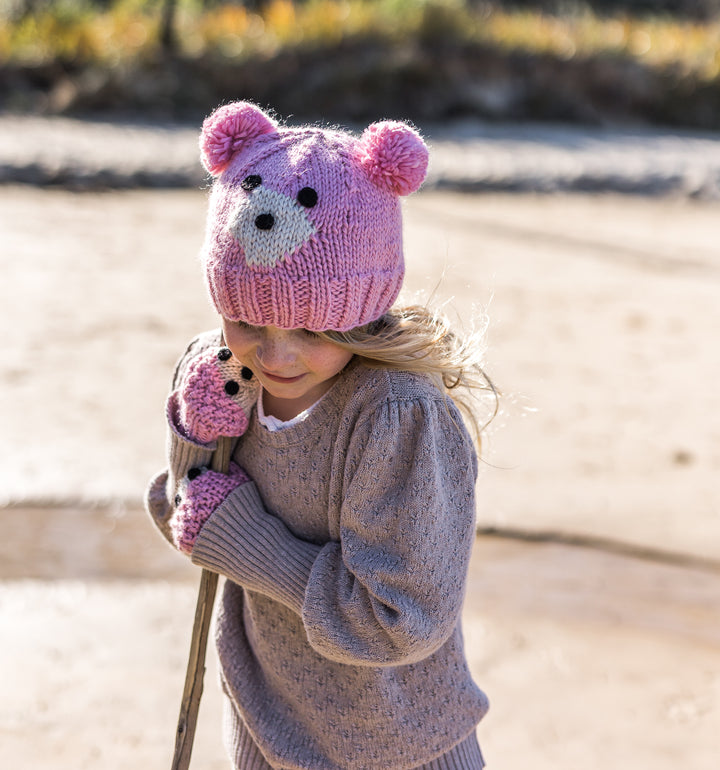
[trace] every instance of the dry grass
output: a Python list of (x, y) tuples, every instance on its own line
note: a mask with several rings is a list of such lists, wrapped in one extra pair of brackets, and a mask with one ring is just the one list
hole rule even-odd
[[(261, 16), (231, 3), (205, 10), (199, 0), (180, 0), (175, 25), (180, 53), (189, 57), (208, 55), (235, 60), (298, 45), (331, 46), (345, 39), (364, 37), (410, 42), (414, 39), (433, 37), (449, 42), (478, 42), (501, 50), (550, 55), (569, 60), (575, 57), (624, 56), (654, 68), (673, 67), (708, 82), (720, 76), (720, 20), (697, 22), (661, 18), (601, 17), (587, 10), (560, 16), (531, 11), (512, 11), (490, 6), (473, 9), (461, 0), (312, 0), (296, 6), (289, 0), (273, 0)], [(114, 65), (155, 54), (159, 46), (160, 9), (134, 0), (118, 0), (105, 10), (93, 8), (87, 0), (59, 0), (39, 12), (0, 24), (0, 62), (37, 64), (57, 60)]]

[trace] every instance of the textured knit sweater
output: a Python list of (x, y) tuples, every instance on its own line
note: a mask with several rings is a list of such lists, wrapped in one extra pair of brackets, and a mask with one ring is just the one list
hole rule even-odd
[[(252, 418), (247, 433), (236, 443), (233, 458), (255, 480), (234, 490), (202, 528), (192, 554), (192, 562), (226, 576), (215, 633), (223, 687), (257, 745), (273, 767), (321, 770), (398, 770), (419, 766), (448, 751), (472, 732), (487, 710), (487, 700), (471, 679), (464, 654), (460, 618), (474, 529), (474, 487), (477, 465), (473, 446), (455, 406), (423, 376), (364, 367), (354, 359), (303, 422), (272, 433)], [(170, 409), (169, 468), (152, 480), (147, 497), (148, 511), (167, 538), (176, 485), (189, 468), (209, 464), (213, 447), (192, 444), (177, 429)], [(196, 338), (179, 364), (176, 380), (188, 357), (219, 341), (217, 332)]]

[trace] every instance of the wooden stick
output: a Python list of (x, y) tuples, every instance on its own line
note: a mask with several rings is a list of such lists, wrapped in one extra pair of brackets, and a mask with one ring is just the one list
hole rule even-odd
[[(190, 763), (200, 702), (203, 690), (206, 652), (213, 607), (218, 581), (218, 574), (203, 568), (201, 576), (185, 682), (177, 728), (172, 770), (188, 770)], [(232, 449), (232, 439), (220, 436), (217, 448), (212, 457), (211, 469), (218, 472), (227, 473)]]

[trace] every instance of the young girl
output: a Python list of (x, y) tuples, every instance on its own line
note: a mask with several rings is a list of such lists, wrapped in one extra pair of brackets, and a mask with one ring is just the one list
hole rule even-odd
[[(222, 321), (222, 331), (196, 337), (180, 361), (168, 405), (170, 468), (155, 478), (148, 490), (147, 507), (162, 533), (196, 563), (226, 577), (215, 633), (226, 709), (226, 741), (235, 769), (273, 768), (319, 770), (478, 770), (484, 766), (475, 731), (489, 704), (471, 678), (463, 650), (461, 610), (474, 531), (476, 460), (473, 444), (450, 392), (457, 386), (486, 386), (475, 347), (455, 337), (442, 320), (421, 308), (393, 308), (404, 274), (399, 196), (416, 191), (426, 174), (427, 150), (417, 132), (401, 122), (374, 123), (358, 139), (337, 130), (282, 127), (254, 105), (240, 102), (224, 106), (204, 122), (201, 144), (204, 165), (215, 176), (202, 259), (210, 295)], [(239, 435), (227, 476), (207, 469), (218, 437)]]

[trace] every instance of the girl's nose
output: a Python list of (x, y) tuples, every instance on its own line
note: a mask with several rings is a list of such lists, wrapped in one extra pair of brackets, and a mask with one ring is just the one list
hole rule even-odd
[(296, 357), (294, 349), (292, 345), (285, 335), (281, 334), (266, 334), (259, 344), (256, 351), (256, 357), (263, 367), (271, 371), (288, 365), (294, 362)]

